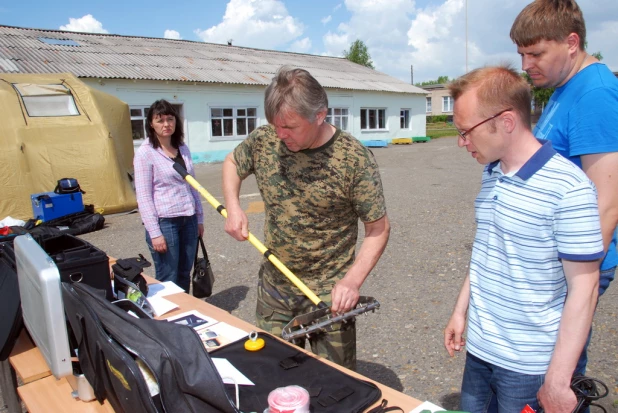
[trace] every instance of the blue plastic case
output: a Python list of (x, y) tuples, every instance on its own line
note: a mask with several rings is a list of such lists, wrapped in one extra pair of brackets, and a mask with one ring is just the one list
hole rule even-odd
[(57, 194), (53, 192), (44, 192), (44, 193), (31, 194), (31, 200), (33, 213), (33, 217), (38, 220), (46, 221), (83, 211), (84, 209), (82, 193), (78, 192), (67, 194)]

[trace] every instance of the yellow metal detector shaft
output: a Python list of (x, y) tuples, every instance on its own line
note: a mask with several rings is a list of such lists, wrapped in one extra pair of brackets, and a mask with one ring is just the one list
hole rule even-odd
[[(255, 247), (274, 265), (320, 309), (329, 307), (317, 296), (267, 248), (250, 232), (249, 233), (247, 240)], [(224, 217), (227, 218), (227, 212), (224, 206), (220, 203), (194, 178), (178, 163), (174, 163), (174, 169), (195, 189)]]

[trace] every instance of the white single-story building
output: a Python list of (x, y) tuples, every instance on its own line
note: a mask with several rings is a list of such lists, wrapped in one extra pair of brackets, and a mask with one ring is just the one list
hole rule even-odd
[(326, 88), (329, 100), (329, 122), (351, 133), (361, 141), (426, 136), (426, 101), (427, 91), (382, 73), (351, 62), (343, 58), (274, 51), (182, 40), (84, 33), (0, 26), (0, 73), (72, 73), (90, 86), (112, 94), (127, 103), (130, 107), (134, 144), (139, 146), (145, 135), (144, 127), (145, 111), (156, 99), (165, 99), (176, 105), (184, 120), (185, 138), (196, 162), (218, 162), (256, 127), (267, 123), (264, 113), (263, 100), (264, 90), (279, 67), (285, 64), (306, 69)]

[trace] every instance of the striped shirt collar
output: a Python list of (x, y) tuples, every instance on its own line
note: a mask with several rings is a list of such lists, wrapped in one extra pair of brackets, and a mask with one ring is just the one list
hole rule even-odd
[[(543, 145), (519, 170), (515, 175), (516, 176), (525, 181), (531, 177), (539, 170), (557, 153), (553, 148), (550, 140), (543, 140), (539, 139), (538, 141)], [(490, 174), (494, 172), (493, 169), (501, 162), (498, 160), (488, 164), (487, 168)]]

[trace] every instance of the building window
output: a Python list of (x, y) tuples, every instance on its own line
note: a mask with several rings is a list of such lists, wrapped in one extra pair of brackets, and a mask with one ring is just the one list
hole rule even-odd
[(349, 112), (348, 108), (328, 108), (328, 114), (327, 112), (326, 122), (327, 122), (342, 130), (347, 131), (349, 122)]
[(409, 129), (410, 127), (410, 109), (401, 109), (400, 114), (400, 129)]
[(360, 113), (361, 121), (361, 130), (386, 130), (386, 122), (385, 109), (366, 108), (362, 108)]
[(217, 107), (211, 109), (211, 129), (213, 137), (228, 137), (245, 136), (251, 133), (257, 127), (257, 108), (253, 107)]
[(432, 98), (430, 97), (426, 97), (426, 112), (428, 113), (432, 113)]
[(17, 90), (21, 97), (27, 113), (29, 117), (49, 117), (72, 116), (78, 116), (79, 112), (77, 108), (71, 91), (65, 86), (60, 84), (19, 84), (17, 83), (12, 85)]
[[(149, 106), (133, 105), (130, 108), (130, 112), (132, 132), (132, 140), (141, 140), (147, 137), (145, 126), (148, 113)], [(182, 105), (171, 104), (177, 112), (178, 116), (182, 118)]]
[(148, 107), (137, 107), (131, 106), (130, 109), (131, 122), (132, 132), (132, 140), (138, 140), (145, 139), (146, 135), (145, 127), (145, 123)]
[(453, 100), (451, 96), (443, 96), (442, 99), (442, 112), (452, 112), (453, 110)]

